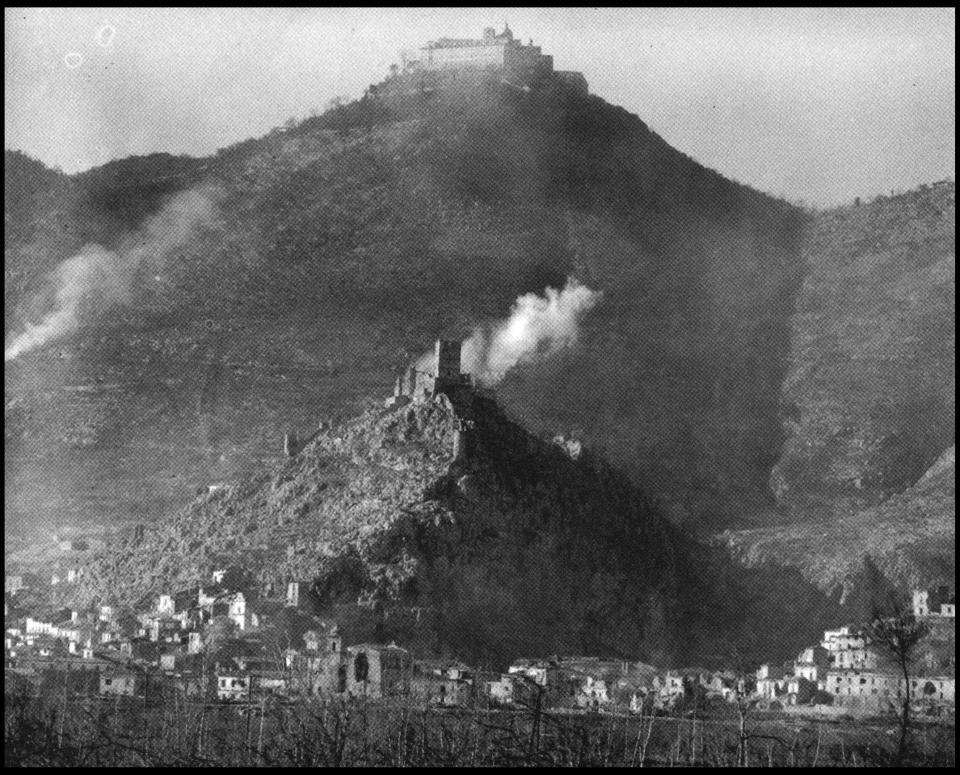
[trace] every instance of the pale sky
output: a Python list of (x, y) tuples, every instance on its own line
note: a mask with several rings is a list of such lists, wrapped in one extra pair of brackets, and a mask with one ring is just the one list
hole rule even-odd
[(483, 28), (508, 21), (515, 35), (543, 46), (559, 69), (583, 71), (593, 93), (636, 114), (674, 147), (726, 175), (769, 193), (824, 206), (955, 176), (955, 8), (918, 9), (627, 9), (581, 8), (279, 9), (9, 8), (5, 10), (5, 143), (71, 173), (126, 156), (160, 151), (204, 155), (324, 107), (332, 96), (360, 97), (367, 85), (382, 80), (401, 48), (411, 48), (438, 37), (479, 37)]

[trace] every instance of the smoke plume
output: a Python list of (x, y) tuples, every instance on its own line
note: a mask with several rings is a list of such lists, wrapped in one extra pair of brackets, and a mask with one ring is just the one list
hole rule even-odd
[(478, 326), (462, 346), (461, 367), (463, 371), (474, 375), (480, 382), (490, 385), (495, 384), (515, 365), (548, 357), (577, 341), (581, 317), (596, 305), (603, 294), (578, 283), (574, 278), (569, 278), (563, 290), (547, 287), (543, 296), (530, 293), (518, 297), (513, 306), (509, 318), (491, 326)]
[(79, 326), (81, 304), (88, 300), (96, 310), (102, 311), (114, 304), (123, 304), (130, 300), (134, 279), (144, 269), (158, 271), (172, 250), (188, 242), (198, 227), (211, 221), (215, 209), (211, 192), (187, 191), (174, 197), (140, 229), (123, 240), (115, 252), (95, 244), (86, 245), (80, 253), (65, 260), (52, 272), (49, 279), (53, 289), (53, 308), (37, 323), (27, 322), (24, 328), (5, 348), (4, 358), (6, 362), (74, 330)]

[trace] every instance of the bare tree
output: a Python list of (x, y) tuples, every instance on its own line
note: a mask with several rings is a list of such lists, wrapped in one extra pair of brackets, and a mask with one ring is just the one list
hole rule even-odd
[(876, 646), (895, 662), (900, 671), (904, 685), (901, 708), (898, 717), (900, 732), (896, 761), (898, 765), (902, 764), (907, 750), (909, 735), (912, 697), (911, 692), (911, 674), (917, 647), (931, 629), (927, 623), (916, 619), (912, 612), (905, 609), (896, 601), (892, 601), (887, 612), (875, 607), (868, 630), (871, 640)]

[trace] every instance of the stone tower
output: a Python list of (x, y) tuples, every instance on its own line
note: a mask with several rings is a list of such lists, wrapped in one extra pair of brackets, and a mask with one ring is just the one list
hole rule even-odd
[(458, 381), (460, 374), (461, 342), (456, 340), (437, 340), (435, 348), (435, 375), (438, 380), (451, 380)]

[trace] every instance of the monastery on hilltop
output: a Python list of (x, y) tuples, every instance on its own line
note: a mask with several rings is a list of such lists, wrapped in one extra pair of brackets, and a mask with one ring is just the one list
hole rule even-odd
[(388, 93), (400, 90), (400, 83), (415, 83), (420, 91), (429, 91), (442, 86), (449, 86), (457, 81), (473, 81), (496, 74), (504, 83), (526, 91), (546, 83), (563, 86), (581, 94), (586, 94), (589, 85), (581, 72), (553, 70), (553, 56), (542, 53), (541, 47), (533, 45), (532, 39), (525, 45), (514, 36), (507, 24), (500, 34), (491, 27), (485, 28), (480, 39), (452, 38), (445, 37), (428, 43), (417, 49), (400, 52), (400, 67), (391, 67), (391, 77), (386, 83), (374, 88), (374, 92)]

